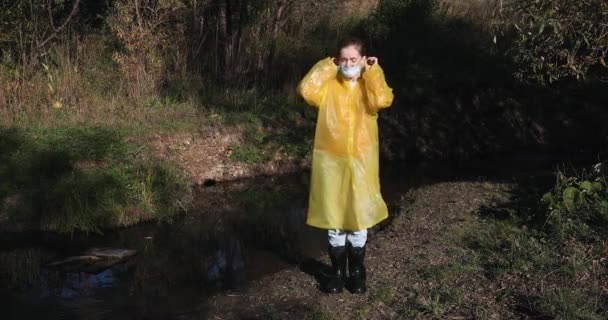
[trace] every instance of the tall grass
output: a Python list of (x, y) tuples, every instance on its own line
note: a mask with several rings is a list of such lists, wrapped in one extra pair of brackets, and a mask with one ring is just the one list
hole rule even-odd
[(44, 129), (29, 131), (14, 129), (0, 131), (0, 218), (0, 226), (10, 230), (34, 229), (51, 230), (64, 233), (83, 232), (101, 232), (107, 228), (126, 226), (146, 220), (166, 218), (187, 209), (191, 200), (191, 191), (186, 181), (178, 171), (170, 165), (152, 160), (138, 160), (133, 157), (138, 149), (126, 143), (121, 134), (111, 129), (100, 127), (67, 126), (54, 129)]
[(0, 64), (0, 125), (7, 126), (34, 127), (51, 127), (77, 123), (91, 125), (108, 125), (122, 128), (165, 126), (182, 127), (191, 125), (197, 117), (197, 100), (190, 96), (177, 100), (170, 97), (164, 98), (157, 95), (150, 96), (146, 99), (134, 99), (128, 94), (131, 84), (123, 77), (117, 64), (112, 60), (113, 40), (107, 35), (74, 36), (69, 39), (63, 40), (52, 48), (31, 75), (27, 74), (22, 66), (15, 62), (9, 53), (4, 54), (4, 63)]
[[(49, 46), (41, 49), (41, 57), (37, 63), (25, 64), (20, 58), (22, 53), (17, 45), (0, 53), (0, 126), (57, 126), (67, 123), (104, 124), (114, 126), (160, 126), (164, 123), (195, 122), (196, 115), (210, 108), (221, 110), (210, 97), (222, 97), (236, 91), (238, 95), (255, 89), (261, 94), (286, 96), (295, 102), (295, 85), (313, 63), (333, 51), (337, 36), (348, 32), (348, 24), (354, 19), (360, 19), (370, 14), (377, 1), (345, 1), (334, 4), (345, 11), (346, 15), (330, 15), (329, 5), (313, 1), (295, 2), (288, 6), (278, 3), (243, 2), (242, 7), (224, 7), (225, 1), (216, 0), (214, 6), (199, 6), (198, 2), (189, 2), (178, 0), (164, 0), (156, 2), (146, 2), (143, 15), (133, 6), (135, 2), (115, 1), (103, 13), (101, 27), (91, 27), (85, 19), (64, 30)], [(250, 105), (248, 111), (255, 112), (255, 105)]]
[(476, 23), (479, 26), (483, 28), (489, 28), (492, 24), (495, 12), (500, 6), (500, 0), (441, 0), (440, 3), (443, 11), (447, 14), (453, 17), (458, 17), (464, 20)]

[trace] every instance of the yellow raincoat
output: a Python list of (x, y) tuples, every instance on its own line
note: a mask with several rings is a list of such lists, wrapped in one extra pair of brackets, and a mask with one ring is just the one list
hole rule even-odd
[(377, 119), (377, 112), (381, 109), (390, 106), (393, 100), (392, 90), (386, 83), (383, 71), (377, 63), (373, 65), (353, 84), (339, 76), (337, 67), (329, 57), (318, 62), (309, 72), (299, 84), (298, 90), (307, 103), (319, 108), (314, 144), (307, 224), (318, 228), (356, 231), (369, 228), (388, 217), (388, 211), (380, 192), (379, 173), (379, 149)]

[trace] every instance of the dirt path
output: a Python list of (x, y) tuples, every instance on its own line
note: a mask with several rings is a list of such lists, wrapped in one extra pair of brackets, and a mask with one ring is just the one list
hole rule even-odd
[(479, 311), (459, 308), (457, 302), (447, 309), (442, 300), (446, 299), (483, 301), (496, 289), (490, 286), (470, 288), (468, 284), (482, 284), (484, 279), (453, 279), (457, 292), (442, 292), (438, 283), (433, 280), (433, 267), (446, 264), (451, 248), (449, 243), (473, 217), (473, 213), (492, 197), (504, 195), (505, 185), (487, 182), (445, 182), (419, 188), (403, 195), (400, 205), (401, 215), (386, 229), (371, 235), (368, 247), (367, 265), (369, 273), (369, 292), (364, 295), (355, 295), (348, 293), (329, 295), (321, 292), (316, 277), (327, 269), (328, 260), (326, 256), (316, 257), (301, 264), (263, 278), (234, 294), (222, 294), (214, 296), (200, 309), (187, 314), (183, 318), (230, 319), (388, 319), (437, 318), (440, 314), (442, 319), (464, 319)]

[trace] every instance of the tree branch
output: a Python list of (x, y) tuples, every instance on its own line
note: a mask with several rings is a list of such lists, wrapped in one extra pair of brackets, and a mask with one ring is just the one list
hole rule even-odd
[(81, 0), (75, 0), (74, 4), (70, 13), (63, 23), (59, 28), (56, 28), (53, 21), (51, 9), (51, 5), (50, 0), (48, 0), (47, 3), (49, 14), (49, 18), (51, 26), (54, 32), (45, 39), (45, 40), (38, 44), (38, 48), (43, 47), (51, 40), (56, 37), (59, 32), (64, 29), (73, 17), (77, 11), (80, 1)]
[(51, 27), (54, 31), (54, 32), (58, 32), (57, 28), (55, 27), (52, 15), (51, 5), (51, 1), (53, 0), (47, 0), (47, 8), (49, 20)]

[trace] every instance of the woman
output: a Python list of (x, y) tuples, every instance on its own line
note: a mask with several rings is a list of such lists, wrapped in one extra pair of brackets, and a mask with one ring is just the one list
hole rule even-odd
[(298, 86), (298, 90), (307, 103), (319, 109), (313, 155), (307, 225), (328, 230), (329, 253), (333, 272), (326, 289), (331, 293), (341, 293), (346, 283), (346, 264), (348, 259), (349, 273), (347, 287), (354, 293), (366, 293), (366, 273), (364, 265), (365, 245), (367, 238), (367, 229), (388, 217), (386, 205), (380, 193), (377, 112), (391, 105), (393, 98), (392, 89), (388, 87), (377, 58), (365, 56), (363, 43), (354, 37), (340, 43), (337, 58), (326, 58), (320, 61), (311, 69)]

